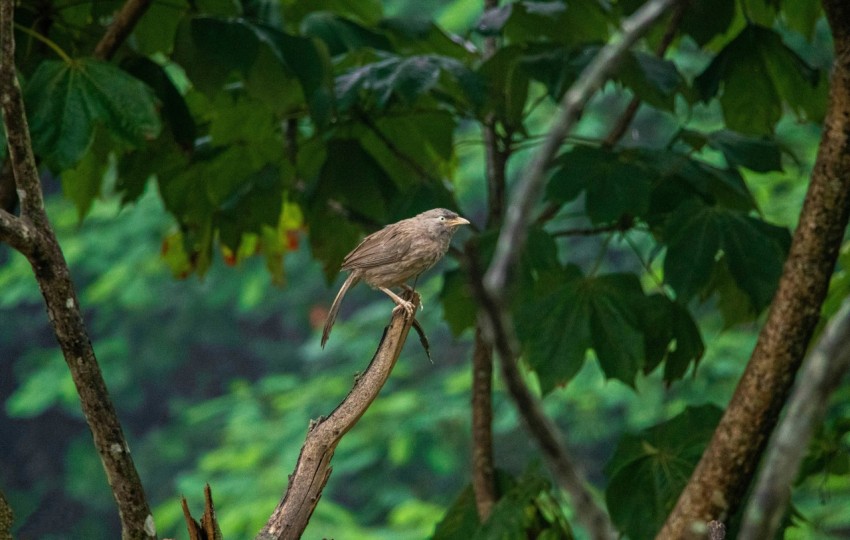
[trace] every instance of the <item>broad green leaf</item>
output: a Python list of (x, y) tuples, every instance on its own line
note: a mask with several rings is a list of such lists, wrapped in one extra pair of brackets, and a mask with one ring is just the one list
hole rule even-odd
[(244, 235), (250, 233), (259, 234), (264, 230), (264, 226), (273, 227), (277, 225), (280, 218), (283, 198), (280, 171), (272, 166), (268, 166), (247, 177), (238, 188), (219, 203), (215, 217), (215, 224), (218, 230), (221, 243), (234, 250), (238, 248)]
[(816, 120), (823, 112), (823, 96), (817, 90), (819, 74), (783, 43), (781, 37), (771, 29), (749, 25), (713, 59), (711, 63), (695, 82), (705, 101), (718, 94), (728, 128), (745, 134), (762, 135), (772, 133), (775, 125), (781, 116), (783, 103), (791, 104), (798, 114)]
[(391, 43), (388, 38), (380, 33), (365, 27), (353, 21), (329, 12), (318, 11), (309, 14), (302, 20), (300, 26), (301, 32), (304, 36), (317, 38), (323, 41), (328, 48), (330, 54), (334, 56), (349, 51), (366, 47), (386, 51), (392, 51)]
[(194, 144), (197, 133), (195, 121), (191, 114), (184, 98), (178, 90), (163, 67), (145, 57), (128, 57), (122, 61), (122, 68), (149, 86), (162, 104), (162, 115), (172, 133), (175, 142), (184, 148), (191, 148)]
[(477, 72), (486, 83), (488, 99), (486, 105), (486, 112), (493, 112), (498, 120), (509, 128), (521, 130), (525, 111), (525, 106), (528, 95), (529, 77), (521, 63), (526, 49), (519, 46), (508, 46), (499, 50), (493, 55), (482, 63)]
[(646, 344), (644, 372), (648, 373), (654, 370), (661, 362), (665, 360), (664, 380), (669, 383), (682, 377), (691, 363), (697, 364), (704, 353), (704, 345), (698, 328), (693, 318), (684, 306), (671, 300), (662, 294), (653, 294), (645, 298), (641, 315), (641, 324)]
[[(537, 298), (524, 298), (517, 319), (517, 329), (528, 363), (537, 373), (544, 394), (570, 380), (582, 367), (587, 349), (593, 348), (605, 375), (632, 385), (637, 372), (643, 368), (645, 357), (645, 334), (642, 319), (645, 314), (646, 300), (637, 277), (632, 274), (613, 274), (594, 277), (583, 277), (575, 267), (567, 267), (556, 282), (552, 273), (538, 289)], [(540, 313), (545, 313), (546, 317), (541, 319)]]
[(548, 197), (557, 202), (567, 202), (575, 198), (583, 191), (587, 192), (586, 207), (587, 214), (594, 223), (608, 223), (615, 222), (623, 216), (642, 216), (648, 212), (650, 201), (650, 195), (653, 179), (652, 171), (639, 162), (630, 160), (628, 155), (597, 148), (580, 146), (558, 157), (558, 166), (548, 183), (547, 192)]
[(95, 137), (95, 142), (77, 164), (61, 173), (61, 177), (63, 193), (75, 204), (80, 222), (87, 215), (95, 198), (99, 196), (105, 173), (109, 164), (108, 134), (99, 128)]
[(393, 50), (400, 54), (407, 56), (426, 54), (436, 54), (442, 56), (455, 58), (470, 64), (477, 58), (474, 52), (467, 48), (464, 44), (464, 38), (450, 33), (427, 18), (389, 18), (381, 21), (379, 25), (380, 30), (384, 32), (392, 42)]
[(635, 52), (625, 56), (617, 71), (616, 78), (629, 88), (642, 100), (655, 107), (672, 111), (674, 107), (674, 95), (684, 87), (684, 82), (674, 63), (668, 60), (661, 59), (654, 55), (641, 52)]
[(606, 503), (613, 522), (620, 531), (631, 538), (653, 538), (676, 501), (709, 440), (722, 414), (720, 409), (710, 404), (698, 407), (690, 407), (672, 419), (635, 435), (625, 435), (620, 441), (616, 451), (606, 467), (609, 483), (605, 493)]
[(779, 278), (790, 241), (790, 236), (785, 229), (771, 225), (740, 212), (724, 208), (707, 206), (697, 202), (684, 204), (669, 218), (664, 235), (667, 251), (664, 264), (665, 279), (676, 290), (678, 301), (686, 303), (700, 292), (705, 293), (722, 251), (723, 259), (738, 287), (747, 294), (755, 310), (760, 311), (770, 303)]
[(57, 172), (71, 167), (81, 159), (93, 141), (95, 125), (101, 124), (120, 142), (133, 146), (141, 145), (157, 136), (161, 128), (154, 96), (145, 84), (111, 64), (89, 59), (80, 59), (69, 63), (58, 61), (44, 61), (29, 80), (25, 91), (34, 150)]
[(732, 22), (735, 12), (735, 0), (697, 0), (689, 3), (684, 12), (681, 23), (681, 28), (683, 32), (691, 36), (698, 45), (703, 46), (717, 36), (726, 33)]
[(335, 200), (346, 208), (379, 223), (387, 222), (388, 216), (388, 202), (397, 191), (383, 169), (364, 149), (357, 141), (350, 139), (333, 139), (328, 144), (328, 157), (320, 172), (314, 196), (318, 199)]
[(441, 76), (444, 72), (464, 90), (471, 94), (475, 93), (480, 83), (475, 74), (454, 58), (443, 57), (435, 55), (423, 55), (408, 57), (384, 55), (381, 60), (348, 70), (336, 79), (336, 92), (341, 110), (347, 110), (355, 107), (385, 109), (391, 102), (396, 101), (407, 106), (413, 105), (420, 97), (440, 86)]
[(608, 35), (609, 15), (596, 0), (577, 0), (569, 3), (560, 2), (530, 1), (513, 2), (485, 11), (475, 29), (483, 35), (496, 35), (501, 33), (511, 43), (518, 43), (528, 41), (550, 41), (573, 45), (581, 43), (604, 41)]
[(665, 280), (676, 292), (678, 301), (684, 304), (699, 293), (709, 281), (722, 243), (723, 233), (723, 225), (713, 208), (695, 202), (682, 205), (669, 219), (666, 228), (665, 242), (668, 247), (664, 262), (664, 272)]
[(803, 35), (807, 40), (811, 40), (814, 33), (817, 21), (823, 16), (823, 10), (820, 2), (802, 2), (789, 1), (783, 2), (781, 12), (784, 21), (791, 29), (796, 31)]
[[(170, 54), (173, 48), (176, 31), (182, 17), (182, 10), (176, 5), (167, 4), (158, 2), (152, 2), (144, 14), (133, 27), (133, 38), (129, 43), (142, 55), (147, 56), (159, 53)], [(187, 4), (184, 9), (188, 10), (189, 6)], [(111, 11), (106, 15), (112, 15)]]
[(223, 19), (211, 17), (195, 17), (180, 24), (175, 41), (174, 59), (183, 66), (189, 77), (198, 89), (213, 97), (233, 76), (238, 75), (247, 80), (264, 81), (251, 72), (263, 48), (272, 53), (279, 63), (276, 67), (286, 74), (291, 74), (299, 81), (315, 122), (321, 127), (329, 122), (332, 109), (332, 85), (330, 62), (327, 50), (314, 39), (290, 35), (275, 29), (251, 23), (242, 19)]
[(457, 337), (465, 330), (474, 326), (476, 318), (477, 310), (475, 302), (473, 301), (467, 275), (459, 269), (454, 269), (445, 273), (443, 279), (443, 287), (439, 297), (443, 308), (443, 315), (453, 335)]

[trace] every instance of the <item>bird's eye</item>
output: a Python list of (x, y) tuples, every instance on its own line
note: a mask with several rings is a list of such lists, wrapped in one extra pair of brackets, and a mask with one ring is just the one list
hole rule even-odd
[(440, 216), (439, 219), (440, 221), (444, 221), (446, 220), (445, 216)]

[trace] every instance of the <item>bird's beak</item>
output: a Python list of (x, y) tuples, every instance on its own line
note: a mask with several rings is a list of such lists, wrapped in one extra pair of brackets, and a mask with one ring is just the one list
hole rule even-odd
[(453, 218), (449, 221), (449, 225), (456, 227), (457, 226), (470, 224), (470, 222), (466, 219), (462, 217), (458, 216), (459, 217)]

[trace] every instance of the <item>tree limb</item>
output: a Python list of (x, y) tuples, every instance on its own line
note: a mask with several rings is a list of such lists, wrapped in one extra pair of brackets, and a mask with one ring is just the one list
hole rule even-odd
[[(566, 137), (579, 118), (585, 104), (613, 70), (622, 56), (666, 9), (674, 4), (676, 0), (651, 0), (624, 21), (621, 31), (603, 48), (561, 100), (561, 110), (527, 172), (515, 188), (511, 198), (513, 202), (507, 209), (506, 222), (499, 236), (493, 260), (476, 293), (479, 298), (479, 322), (499, 355), (503, 376), (513, 399), (529, 430), (537, 441), (549, 466), (561, 487), (569, 493), (575, 514), (594, 538), (615, 538), (614, 529), (605, 511), (598, 506), (565, 449), (561, 433), (545, 414), (539, 402), (530, 391), (523, 380), (517, 364), (518, 351), (513, 325), (506, 306), (507, 281), (522, 251), (549, 165)], [(473, 278), (474, 285), (479, 281)]]
[(113, 20), (109, 27), (96, 46), (93, 54), (95, 58), (103, 60), (108, 60), (112, 58), (115, 53), (132, 31), (138, 21), (146, 11), (151, 4), (151, 0), (127, 0), (120, 10), (113, 15)]
[(480, 327), (476, 327), (472, 363), (472, 396), (471, 400), (472, 414), (472, 484), (479, 519), (482, 523), (486, 521), (499, 496), (496, 491), (495, 470), (493, 455), (492, 418), (492, 387), (493, 371), (492, 348), (482, 337)]
[[(366, 371), (357, 377), (353, 388), (346, 397), (329, 416), (310, 423), (307, 436), (285, 493), (266, 524), (257, 536), (257, 540), (287, 540), (300, 538), (321, 496), (325, 485), (331, 473), (330, 461), (340, 440), (355, 424), (374, 400), (388, 378), (402, 349), (414, 319), (405, 317), (404, 312), (400, 310), (395, 312)], [(414, 293), (408, 297), (418, 308), (420, 301), (419, 294)]]
[(850, 213), (850, 155), (846, 150), (850, 143), (850, 5), (840, 0), (824, 1), (827, 18), (833, 31), (836, 53), (830, 88), (829, 103), (821, 141), (811, 180), (777, 291), (747, 367), (709, 445), (659, 535), (658, 539), (676, 539), (688, 537), (694, 528), (701, 528), (710, 519), (725, 520), (738, 507), (754, 473), (756, 465), (788, 395), (818, 320)]
[(769, 446), (754, 490), (749, 502), (740, 534), (740, 538), (775, 538), (787, 507), (792, 487), (814, 431), (825, 415), (830, 397), (840, 384), (850, 368), (850, 302), (846, 301), (844, 306), (827, 327), (817, 345), (809, 354), (802, 368), (787, 408), (787, 413), (779, 424)]
[(12, 536), (11, 532), (14, 519), (14, 514), (12, 509), (6, 500), (4, 495), (0, 490), (0, 540), (12, 540)]
[(0, 100), (10, 157), (22, 213), (18, 218), (6, 212), (0, 213), (0, 233), (26, 256), (32, 267), (43, 296), (51, 323), (76, 387), (82, 407), (119, 510), (123, 538), (155, 538), (155, 528), (139, 477), (129, 453), (129, 448), (106, 388), (85, 327), (68, 267), (44, 209), (42, 192), (32, 150), (22, 96), (14, 65), (13, 0), (0, 0)]

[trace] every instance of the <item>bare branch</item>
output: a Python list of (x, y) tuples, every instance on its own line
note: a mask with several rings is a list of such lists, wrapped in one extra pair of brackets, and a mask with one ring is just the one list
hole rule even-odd
[(472, 364), (472, 485), (480, 521), (485, 522), (498, 498), (496, 488), (493, 453), (492, 420), (492, 389), (493, 369), (492, 348), (482, 337), (480, 328), (476, 328)]
[(0, 0), (0, 95), (11, 163), (21, 207), (20, 218), (3, 211), (0, 215), (0, 233), (26, 256), (32, 267), (43, 296), (51, 323), (76, 387), (82, 407), (119, 510), (123, 539), (155, 538), (155, 528), (139, 477), (129, 453), (129, 448), (111, 401), (84, 324), (77, 297), (66, 262), (44, 209), (42, 192), (32, 150), (22, 96), (14, 65), (14, 0)]
[(621, 29), (597, 55), (562, 98), (560, 114), (555, 118), (548, 134), (525, 175), (513, 191), (511, 198), (513, 202), (507, 210), (505, 226), (499, 236), (493, 261), (485, 275), (485, 290), (500, 305), (504, 297), (508, 275), (516, 263), (524, 245), (528, 229), (533, 218), (532, 213), (543, 187), (547, 169), (562, 143), (579, 118), (585, 105), (590, 98), (602, 85), (625, 53), (648, 29), (654, 21), (679, 0), (650, 0), (623, 22)]
[(0, 491), (0, 540), (12, 540), (11, 531), (14, 519), (14, 515), (12, 510), (5, 498), (4, 494)]
[[(623, 22), (622, 29), (600, 52), (564, 96), (561, 110), (530, 167), (513, 192), (511, 199), (513, 203), (507, 208), (506, 221), (498, 240), (493, 261), (476, 292), (480, 304), (479, 322), (499, 355), (505, 382), (529, 430), (537, 441), (549, 466), (561, 487), (569, 493), (575, 514), (594, 539), (615, 538), (614, 529), (605, 511), (597, 504), (566, 450), (561, 433), (545, 414), (539, 402), (530, 391), (523, 380), (517, 364), (518, 351), (513, 323), (506, 308), (507, 280), (518, 259), (524, 245), (529, 227), (533, 219), (532, 213), (541, 192), (548, 167), (564, 140), (580, 116), (585, 104), (613, 70), (622, 56), (666, 9), (674, 4), (676, 0), (651, 0)], [(473, 284), (478, 286), (478, 280), (473, 277)]]
[[(341, 439), (355, 424), (374, 400), (388, 378), (402, 349), (414, 319), (405, 317), (403, 311), (395, 312), (386, 330), (367, 370), (357, 377), (351, 391), (328, 417), (311, 422), (306, 439), (285, 493), (264, 527), (257, 536), (258, 540), (287, 540), (300, 538), (320, 498), (331, 471), (330, 463), (337, 445)], [(414, 293), (408, 297), (418, 308), (420, 301), (419, 294)]]
[(850, 369), (850, 302), (845, 301), (844, 306), (831, 322), (816, 346), (809, 354), (800, 372), (797, 383), (789, 401), (786, 415), (779, 424), (766, 453), (756, 485), (745, 515), (745, 519), (739, 537), (744, 538), (775, 538), (790, 497), (790, 491), (808, 447), (808, 442), (825, 415), (829, 399)]

